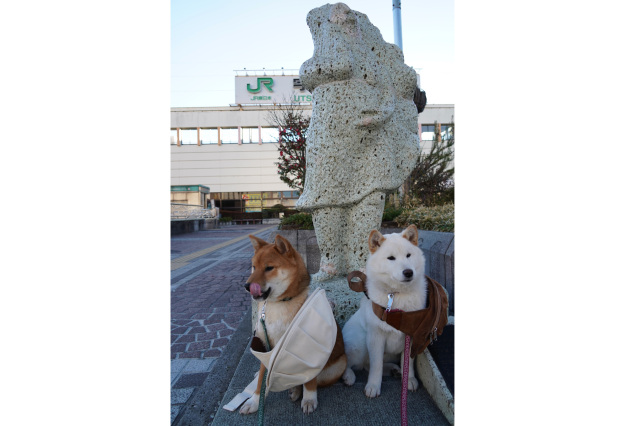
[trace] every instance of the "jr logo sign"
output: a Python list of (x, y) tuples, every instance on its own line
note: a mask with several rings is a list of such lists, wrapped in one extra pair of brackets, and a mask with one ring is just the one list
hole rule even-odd
[(265, 88), (267, 88), (270, 92), (274, 92), (271, 86), (273, 85), (273, 78), (258, 78), (257, 81), (257, 88), (253, 89), (250, 83), (247, 84), (247, 90), (252, 93), (257, 93), (261, 91), (261, 87), (263, 84)]
[(235, 90), (235, 103), (239, 105), (250, 104), (261, 104), (288, 103), (292, 100), (296, 103), (302, 102), (304, 103), (311, 102), (311, 94), (306, 91), (302, 91), (300, 84), (296, 85), (295, 79), (298, 77), (294, 75), (281, 75), (259, 74), (257, 75), (237, 75), (234, 82)]

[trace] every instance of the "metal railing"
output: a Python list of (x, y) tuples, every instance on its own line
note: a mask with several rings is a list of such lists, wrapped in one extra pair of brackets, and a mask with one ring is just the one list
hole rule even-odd
[(171, 220), (199, 219), (216, 218), (218, 217), (218, 208), (206, 209), (199, 205), (195, 205), (175, 203), (171, 203)]
[(254, 70), (252, 69), (248, 70), (245, 68), (240, 70), (240, 69), (233, 70), (236, 74), (236, 76), (247, 76), (270, 75), (299, 75), (299, 69), (287, 69), (283, 68), (277, 69), (264, 69), (266, 68)]

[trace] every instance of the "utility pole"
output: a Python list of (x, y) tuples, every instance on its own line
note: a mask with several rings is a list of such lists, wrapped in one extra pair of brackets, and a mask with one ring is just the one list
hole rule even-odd
[[(401, 0), (392, 0), (393, 17), (394, 35), (394, 43), (403, 51), (402, 36), (401, 11)], [(405, 181), (398, 190), (399, 194), (399, 198), (400, 198), (404, 204), (408, 201), (409, 183), (410, 176)]]
[(401, 4), (400, 0), (392, 0), (393, 12), (394, 36), (394, 43), (403, 51), (402, 39), (402, 35), (401, 12)]

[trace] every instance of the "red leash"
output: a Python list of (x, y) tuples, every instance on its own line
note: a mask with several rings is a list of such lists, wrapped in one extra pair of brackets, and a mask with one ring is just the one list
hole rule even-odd
[(410, 339), (411, 339), (409, 335), (405, 335), (404, 361), (403, 366), (402, 388), (401, 393), (401, 426), (408, 426), (407, 411), (407, 405), (408, 383), (409, 366), (410, 358)]
[[(408, 380), (410, 356), (410, 346), (411, 338), (409, 334), (405, 334), (404, 361), (403, 359), (402, 376), (401, 403), (401, 426), (408, 426), (407, 410)], [(396, 312), (403, 312), (402, 310), (396, 309), (391, 309), (394, 297), (394, 296), (391, 292), (388, 296), (388, 302), (385, 313)]]
[[(403, 359), (402, 376), (401, 401), (401, 426), (408, 426), (407, 409), (408, 383), (410, 356), (410, 348), (411, 338), (409, 334), (405, 334), (404, 361)], [(385, 313), (394, 312), (403, 312), (402, 310), (396, 309), (391, 309), (393, 298), (393, 294), (388, 294), (389, 301)]]

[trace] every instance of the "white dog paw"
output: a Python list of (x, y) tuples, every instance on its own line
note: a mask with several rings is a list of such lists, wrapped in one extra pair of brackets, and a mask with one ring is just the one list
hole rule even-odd
[(243, 414), (249, 414), (254, 413), (258, 410), (259, 406), (259, 394), (256, 399), (255, 397), (255, 393), (250, 399), (246, 401), (240, 409), (240, 413)]
[(299, 399), (302, 393), (302, 386), (300, 385), (289, 389), (289, 396), (291, 400), (291, 401), (295, 401)]
[(328, 281), (329, 280), (336, 276), (337, 272), (335, 268), (331, 263), (329, 266), (320, 266), (320, 270), (316, 273), (311, 275), (312, 280), (318, 282)]
[(380, 383), (376, 385), (374, 384), (368, 383), (365, 387), (365, 395), (370, 398), (374, 398), (380, 395), (381, 387)]
[(347, 368), (343, 374), (342, 378), (346, 386), (352, 386), (355, 382), (356, 378), (355, 374), (351, 368)]
[(408, 385), (407, 387), (409, 391), (414, 391), (418, 389), (419, 385), (419, 384), (418, 380), (414, 377), (410, 377), (408, 381)]
[(301, 408), (302, 408), (304, 414), (309, 414), (313, 412), (317, 407), (318, 403), (316, 398), (312, 398), (314, 399), (303, 399), (301, 404)]
[(383, 366), (383, 376), (402, 377), (401, 369), (399, 365), (392, 363), (384, 363)]

